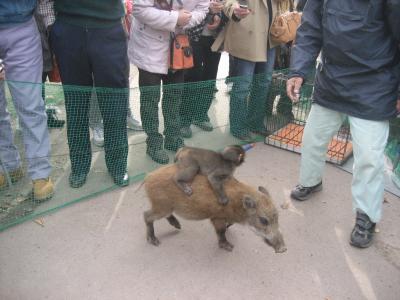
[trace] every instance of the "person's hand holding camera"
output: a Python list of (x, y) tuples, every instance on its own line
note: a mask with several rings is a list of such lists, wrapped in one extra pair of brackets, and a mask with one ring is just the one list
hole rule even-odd
[(250, 10), (246, 7), (242, 5), (239, 5), (239, 3), (235, 3), (233, 6), (233, 13), (238, 19), (242, 19), (246, 17), (250, 14)]
[(214, 15), (213, 18), (213, 22), (211, 24), (207, 24), (208, 31), (209, 30), (213, 30), (218, 29), (216, 28), (220, 25), (221, 19), (218, 15)]
[(190, 21), (192, 16), (191, 14), (192, 13), (188, 11), (183, 9), (181, 9), (177, 12), (179, 12), (177, 24), (178, 26), (183, 27), (187, 25)]
[(211, 13), (213, 14), (217, 14), (221, 12), (224, 6), (223, 2), (217, 0), (217, 1), (214, 0), (210, 2), (210, 6), (209, 8)]

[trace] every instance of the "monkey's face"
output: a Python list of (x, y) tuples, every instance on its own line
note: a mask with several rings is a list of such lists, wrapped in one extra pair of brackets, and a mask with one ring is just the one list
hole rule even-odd
[(243, 150), (243, 153), (239, 153), (237, 163), (238, 166), (242, 164), (243, 163), (245, 159), (245, 154)]
[(244, 162), (245, 158), (245, 153), (244, 149), (240, 146), (236, 145), (232, 145), (234, 146), (229, 146), (225, 148), (222, 152), (222, 155), (224, 159), (232, 162), (237, 166), (241, 165)]
[(238, 166), (242, 164), (244, 162), (245, 158), (245, 150), (240, 146), (239, 146), (235, 147), (235, 148), (237, 152), (237, 161), (236, 165)]

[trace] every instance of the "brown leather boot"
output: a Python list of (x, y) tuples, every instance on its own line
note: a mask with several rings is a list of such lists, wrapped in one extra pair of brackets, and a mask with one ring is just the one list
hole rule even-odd
[(53, 196), (54, 192), (54, 187), (52, 182), (50, 178), (48, 177), (49, 178), (33, 180), (33, 197), (35, 201), (37, 201), (41, 202), (49, 199)]

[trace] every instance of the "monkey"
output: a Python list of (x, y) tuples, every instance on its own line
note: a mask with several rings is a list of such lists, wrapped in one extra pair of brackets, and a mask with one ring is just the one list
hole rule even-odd
[(174, 161), (177, 166), (177, 171), (173, 177), (175, 183), (186, 195), (191, 196), (193, 191), (188, 182), (191, 182), (198, 173), (207, 176), (209, 182), (212, 188), (217, 195), (218, 201), (221, 205), (226, 205), (229, 201), (224, 190), (223, 183), (224, 181), (232, 176), (237, 166), (239, 166), (244, 162), (245, 156), (245, 150), (239, 145), (226, 146), (221, 152), (218, 152), (200, 148), (188, 147), (184, 147), (179, 150), (176, 155)]

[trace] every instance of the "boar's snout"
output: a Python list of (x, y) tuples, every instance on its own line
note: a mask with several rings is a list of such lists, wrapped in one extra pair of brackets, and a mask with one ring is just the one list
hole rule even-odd
[(287, 247), (284, 245), (279, 246), (281, 247), (275, 248), (275, 252), (278, 253), (283, 253), (287, 251)]
[(282, 234), (279, 232), (270, 238), (264, 238), (264, 241), (275, 250), (275, 253), (283, 253), (287, 251), (287, 247), (285, 245)]

